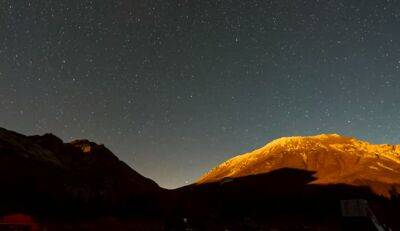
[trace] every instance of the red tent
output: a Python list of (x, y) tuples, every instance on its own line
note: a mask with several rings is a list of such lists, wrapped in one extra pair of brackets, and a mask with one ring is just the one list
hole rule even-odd
[(31, 216), (24, 214), (9, 214), (11, 215), (7, 215), (0, 218), (0, 228), (1, 226), (14, 227), (22, 227), (20, 226), (26, 227), (31, 231), (39, 231), (39, 226)]

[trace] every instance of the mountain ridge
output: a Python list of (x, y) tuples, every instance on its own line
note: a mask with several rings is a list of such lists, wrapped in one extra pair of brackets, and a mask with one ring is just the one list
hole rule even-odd
[[(377, 192), (381, 194), (387, 194), (390, 186), (394, 186), (398, 188), (400, 184), (400, 145), (378, 144), (372, 144), (365, 141), (350, 137), (334, 134), (321, 134), (313, 136), (305, 136), (283, 137), (272, 141), (262, 147), (250, 152), (231, 158), (217, 166), (197, 180), (195, 184), (201, 184), (220, 181), (226, 178), (234, 178), (265, 173), (284, 167), (315, 171), (318, 179), (312, 183), (324, 184), (331, 183), (343, 183), (357, 185), (369, 185)], [(383, 187), (378, 185), (383, 183), (388, 186)]]
[(33, 213), (42, 212), (47, 213), (52, 210), (56, 210), (61, 213), (66, 213), (67, 210), (76, 211), (108, 212), (121, 209), (129, 205), (134, 207), (148, 209), (153, 202), (157, 200), (158, 194), (163, 190), (152, 180), (141, 175), (131, 168), (104, 146), (85, 140), (77, 140), (66, 144), (59, 138), (51, 134), (28, 136), (0, 128), (0, 180), (3, 189), (0, 193), (0, 209), (4, 211), (20, 210), (24, 211), (39, 210)]
[[(21, 214), (31, 215), (36, 218), (39, 224), (52, 230), (80, 230), (89, 227), (93, 230), (264, 230), (274, 227), (290, 228), (303, 227), (304, 222), (313, 227), (340, 227), (341, 219), (339, 207), (341, 200), (358, 198), (368, 201), (383, 221), (395, 227), (400, 227), (397, 217), (399, 205), (397, 191), (393, 191), (391, 198), (383, 197), (371, 191), (370, 186), (388, 191), (389, 186), (398, 186), (389, 180), (398, 179), (398, 146), (388, 145), (371, 146), (367, 143), (356, 139), (333, 134), (305, 138), (301, 137), (283, 138), (274, 141), (257, 150), (235, 158), (212, 171), (221, 171), (208, 181), (193, 184), (172, 190), (162, 189), (153, 181), (141, 175), (124, 163), (105, 146), (84, 139), (65, 143), (59, 138), (51, 134), (27, 136), (0, 128), (0, 181), (2, 188), (0, 192), (0, 215)], [(348, 183), (340, 178), (334, 178), (335, 174), (357, 181)], [(361, 164), (363, 171), (350, 171), (350, 178), (346, 169), (353, 169)], [(377, 176), (365, 174), (365, 169), (383, 174)], [(344, 151), (351, 153), (343, 156)], [(226, 177), (233, 177), (226, 182)], [(339, 165), (348, 162), (350, 165)], [(320, 179), (331, 179), (324, 182)]]

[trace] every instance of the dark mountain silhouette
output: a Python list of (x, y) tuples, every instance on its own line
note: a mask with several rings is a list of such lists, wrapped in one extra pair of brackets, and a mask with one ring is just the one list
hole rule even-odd
[(120, 160), (104, 146), (93, 143), (86, 140), (79, 140), (69, 143), (64, 143), (58, 138), (51, 134), (40, 136), (26, 136), (0, 128), (0, 203), (1, 213), (7, 213), (12, 211), (54, 215), (59, 214), (64, 214), (77, 216), (81, 214), (88, 214), (92, 216), (96, 214), (107, 213), (115, 211), (122, 211), (129, 208), (130, 213), (142, 213), (146, 210), (153, 209), (157, 200), (158, 195), (162, 190), (155, 182), (140, 175)]
[(370, 219), (344, 220), (340, 205), (343, 200), (365, 200), (381, 224), (387, 224), (394, 230), (400, 230), (400, 222), (397, 217), (400, 211), (400, 202), (398, 194), (398, 146), (381, 145), (372, 147), (367, 143), (337, 136), (318, 136), (310, 139), (281, 140), (249, 154), (235, 158), (214, 169), (194, 184), (173, 190), (162, 189), (155, 182), (142, 176), (121, 161), (106, 147), (86, 140), (81, 140), (65, 143), (54, 135), (48, 134), (41, 136), (26, 136), (0, 128), (0, 231), (2, 222), (16, 222), (22, 227), (44, 227), (49, 230), (253, 230), (340, 230), (346, 227), (352, 227), (347, 230), (375, 230)]
[[(398, 201), (376, 194), (367, 186), (359, 186), (344, 184), (309, 184), (317, 179), (316, 172), (290, 168), (282, 168), (265, 173), (235, 178), (223, 181), (191, 185), (178, 189), (175, 195), (178, 199), (180, 207), (176, 209), (175, 213), (190, 220), (190, 226), (196, 230), (295, 230), (345, 230), (344, 225), (345, 220), (342, 215), (341, 204), (342, 200), (366, 200), (381, 224), (389, 225), (394, 230), (399, 230), (400, 224), (397, 217), (400, 207)], [(369, 218), (361, 218), (361, 226), (354, 226), (365, 230), (376, 230)], [(177, 221), (173, 225), (177, 226)]]

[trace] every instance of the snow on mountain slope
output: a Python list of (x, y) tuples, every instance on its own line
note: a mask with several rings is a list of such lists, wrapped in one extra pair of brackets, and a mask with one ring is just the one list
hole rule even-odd
[(196, 183), (201, 184), (220, 181), (227, 178), (234, 178), (265, 173), (282, 168), (291, 168), (315, 171), (318, 179), (312, 183), (319, 184), (325, 184), (342, 183), (354, 185), (366, 185), (371, 187), (376, 193), (387, 194), (392, 187), (400, 188), (400, 145), (389, 145), (385, 144), (379, 145), (373, 144), (350, 137), (346, 137), (335, 134), (323, 134), (321, 135), (300, 137), (285, 137), (273, 141), (261, 148), (245, 154), (237, 156), (223, 163), (200, 178)]

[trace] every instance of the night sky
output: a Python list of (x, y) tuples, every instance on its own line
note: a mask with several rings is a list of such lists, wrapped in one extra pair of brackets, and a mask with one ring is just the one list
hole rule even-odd
[(226, 159), (261, 146), (274, 139), (283, 136), (335, 133), (356, 137), (376, 143), (400, 143), (400, 2), (391, 0), (273, 0), (105, 0), (101, 1), (71, 0), (66, 1), (24, 0), (0, 0), (0, 126), (26, 134), (54, 133), (66, 141), (85, 138), (104, 144), (120, 158), (140, 173), (153, 179), (163, 187), (172, 188), (191, 183), (202, 174)]

